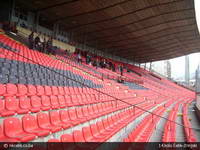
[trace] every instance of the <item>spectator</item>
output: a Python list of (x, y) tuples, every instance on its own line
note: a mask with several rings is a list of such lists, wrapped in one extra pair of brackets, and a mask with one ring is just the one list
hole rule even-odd
[(31, 32), (31, 33), (28, 38), (29, 42), (29, 48), (32, 49), (34, 48), (34, 32)]
[(42, 44), (42, 50), (45, 54), (46, 52), (46, 48), (47, 44), (45, 36)]
[(119, 70), (121, 74), (122, 77), (123, 75), (123, 66), (121, 64), (119, 67)]
[(52, 37), (50, 37), (47, 42), (46, 49), (47, 47), (47, 52), (48, 54), (52, 53)]
[(116, 72), (115, 71), (115, 64), (112, 64), (112, 71)]
[(103, 62), (101, 58), (99, 65), (100, 63), (100, 67), (103, 68)]
[(86, 64), (89, 64), (91, 61), (91, 56), (87, 54), (86, 60)]
[(106, 60), (104, 58), (103, 63), (103, 68), (106, 68)]
[(97, 57), (96, 62), (96, 69), (98, 69), (99, 65), (99, 59)]
[(97, 66), (97, 63), (95, 59), (94, 59), (92, 63), (93, 66)]
[(38, 50), (40, 50), (40, 38), (38, 34), (35, 39), (35, 48)]
[(109, 69), (112, 70), (112, 64), (113, 66), (112, 62), (107, 63), (109, 64)]
[(80, 51), (77, 56), (78, 63), (82, 63), (82, 57)]

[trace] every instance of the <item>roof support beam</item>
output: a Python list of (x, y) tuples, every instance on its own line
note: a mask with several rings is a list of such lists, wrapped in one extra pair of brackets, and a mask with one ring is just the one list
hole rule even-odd
[(71, 0), (69, 1), (64, 2), (60, 3), (59, 3), (52, 5), (42, 8), (37, 9), (34, 11), (39, 12), (43, 11), (57, 7), (64, 6), (62, 5), (67, 5), (67, 4), (79, 1), (80, 0)]

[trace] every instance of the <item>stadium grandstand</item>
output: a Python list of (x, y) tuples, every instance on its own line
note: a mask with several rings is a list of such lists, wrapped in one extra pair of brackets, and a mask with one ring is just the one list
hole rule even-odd
[[(176, 142), (189, 143), (200, 142), (200, 106), (195, 103), (200, 104), (199, 93), (179, 84), (157, 73), (139, 65), (143, 63), (150, 63), (160, 60), (164, 60), (186, 55), (200, 51), (200, 39), (195, 11), (195, 4), (193, 0), (6, 0), (0, 2), (0, 118), (0, 143), (44, 142), (48, 145), (24, 145), (31, 149), (92, 149), (154, 149), (145, 144), (138, 147), (137, 143), (168, 142)], [(194, 148), (198, 149), (198, 145), (193, 144), (181, 148)], [(13, 148), (13, 145), (3, 144), (4, 148)], [(169, 145), (158, 145), (157, 149), (163, 146), (174, 148)], [(105, 145), (111, 142), (118, 142), (114, 145)], [(87, 146), (81, 142), (88, 142)], [(66, 143), (76, 143), (70, 145)]]

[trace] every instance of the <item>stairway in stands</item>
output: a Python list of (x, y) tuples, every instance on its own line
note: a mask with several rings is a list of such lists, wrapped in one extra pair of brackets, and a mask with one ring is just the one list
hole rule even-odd
[[(187, 116), (187, 107), (194, 99), (194, 93), (165, 79), (160, 80), (150, 76), (147, 71), (131, 66), (136, 71), (143, 75), (142, 76), (127, 74), (125, 76), (133, 79), (137, 78), (144, 81), (143, 88), (132, 88), (136, 85), (118, 83), (112, 80), (106, 79), (102, 80), (85, 72), (86, 67), (80, 69), (76, 66), (72, 66), (35, 50), (31, 50), (22, 44), (15, 41), (2, 33), (0, 35), (0, 134), (0, 142), (25, 142), (29, 141), (56, 142), (104, 142), (112, 140), (119, 142), (121, 141), (128, 142), (146, 142), (150, 141), (152, 135), (157, 130), (156, 126), (160, 121), (162, 116), (167, 113), (167, 119), (163, 129), (161, 142), (172, 142), (176, 141), (176, 123), (179, 105), (183, 105), (183, 114), (182, 116), (184, 128), (184, 135), (185, 141), (191, 142), (198, 141), (195, 136), (191, 128), (191, 125)], [(122, 134), (122, 131), (126, 132), (126, 128), (138, 118), (141, 120), (128, 134)], [(120, 139), (118, 135), (119, 133), (123, 135)], [(98, 147), (100, 143), (91, 146)]]

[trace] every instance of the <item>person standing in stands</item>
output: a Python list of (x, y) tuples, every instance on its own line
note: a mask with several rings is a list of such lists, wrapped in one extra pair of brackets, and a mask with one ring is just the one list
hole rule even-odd
[(119, 68), (121, 75), (122, 77), (123, 75), (123, 66), (121, 65), (120, 64)]
[(28, 38), (29, 42), (29, 49), (33, 49), (34, 47), (34, 32), (31, 32), (31, 33)]
[(35, 39), (35, 46), (36, 50), (40, 50), (40, 38), (38, 34)]
[(46, 45), (47, 51), (47, 52), (49, 55), (52, 51), (52, 37), (50, 37), (47, 42), (47, 47)]
[(106, 60), (104, 58), (103, 63), (103, 68), (106, 68)]
[(99, 60), (100, 59), (96, 58), (96, 69), (98, 69), (99, 65)]
[(39, 51), (41, 52), (45, 52), (43, 50), (43, 45), (44, 39), (40, 36)]
[(80, 51), (77, 56), (78, 63), (82, 63), (82, 59)]
[(46, 52), (46, 48), (47, 44), (45, 36), (42, 44), (42, 50), (45, 54)]

